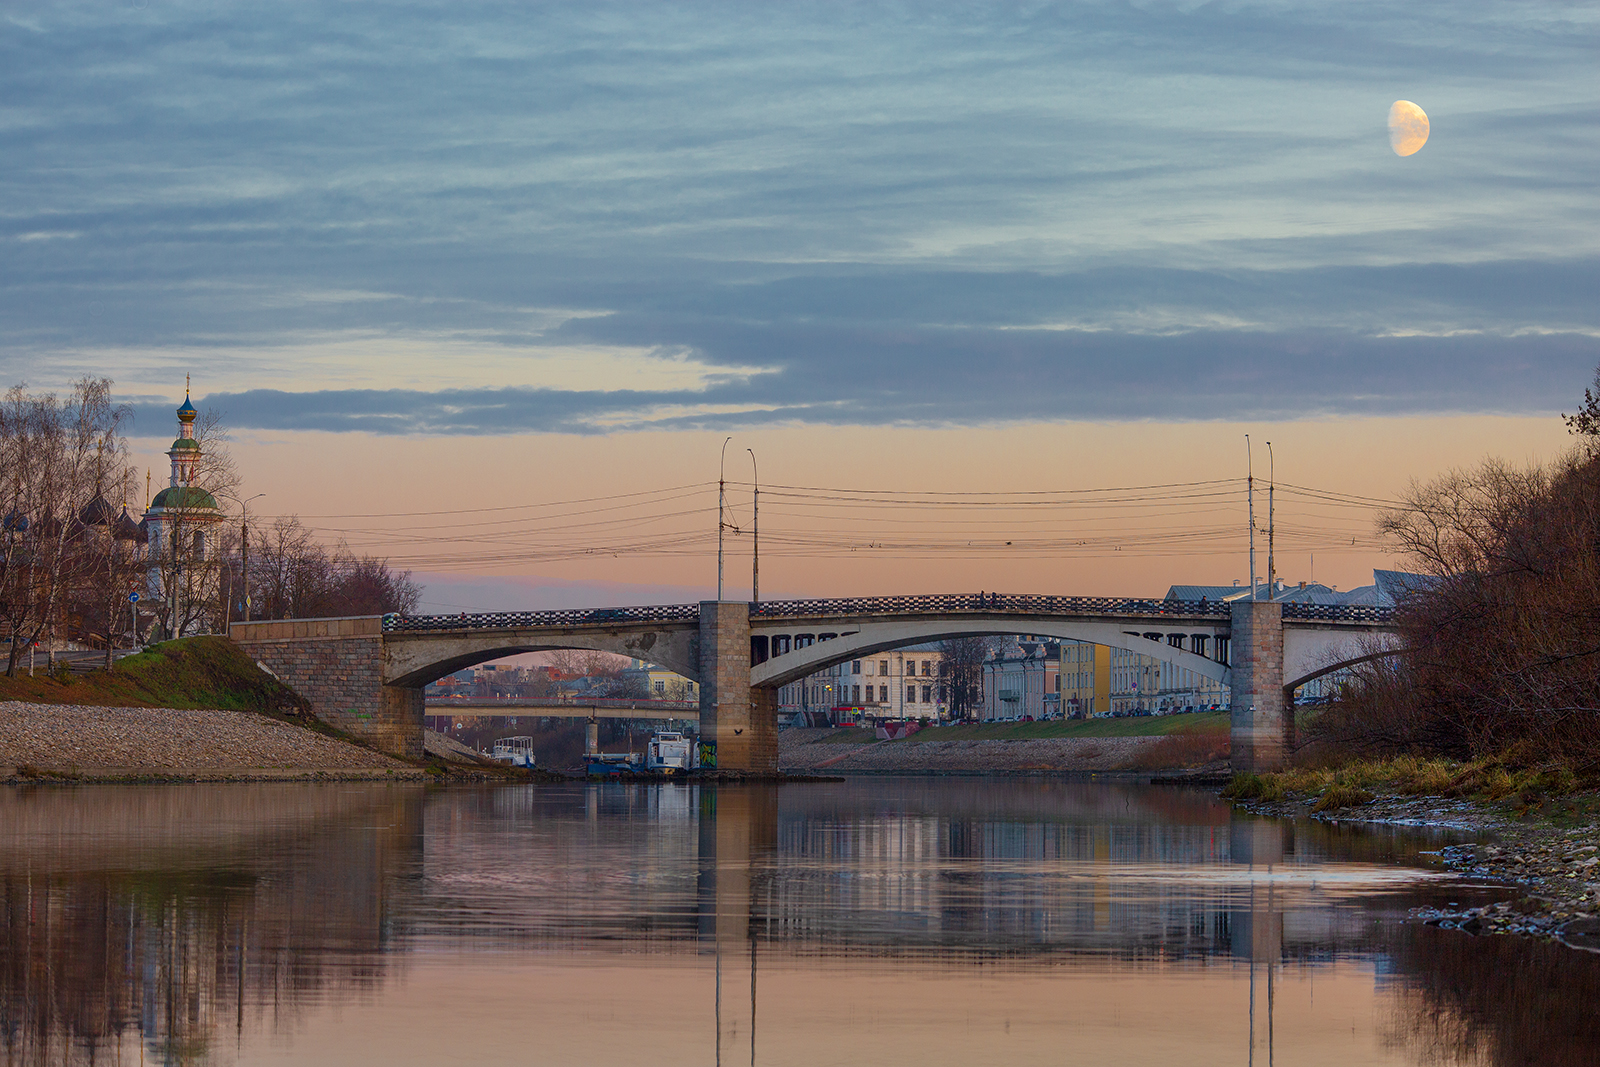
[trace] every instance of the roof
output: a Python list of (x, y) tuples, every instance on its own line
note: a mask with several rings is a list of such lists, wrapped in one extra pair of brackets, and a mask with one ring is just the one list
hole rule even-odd
[(151, 508), (186, 508), (220, 510), (214, 497), (200, 487), (172, 487), (159, 492), (151, 503)]
[(1432, 576), (1405, 572), (1382, 570), (1374, 570), (1375, 585), (1380, 596), (1384, 598), (1386, 603), (1397, 603), (1413, 592), (1425, 591), (1435, 585), (1438, 580)]
[(103, 497), (97, 494), (79, 512), (79, 522), (85, 525), (96, 526), (110, 525), (115, 521), (116, 513)]
[(1197, 602), (1203, 599), (1210, 601), (1224, 601), (1248, 597), (1251, 590), (1247, 587), (1234, 585), (1222, 586), (1182, 585), (1169, 586), (1165, 599)]
[(118, 539), (143, 544), (148, 542), (147, 528), (144, 523), (134, 523), (125, 508), (115, 522), (114, 529), (114, 536)]
[(199, 445), (197, 441), (191, 438), (186, 437), (182, 437), (175, 440), (168, 451), (199, 451)]
[(196, 417), (198, 413), (197, 409), (193, 406), (187, 393), (183, 405), (178, 408), (176, 413), (182, 421), (187, 421)]
[[(1394, 571), (1373, 570), (1374, 583), (1341, 592), (1320, 583), (1284, 584), (1283, 588), (1271, 593), (1264, 582), (1258, 588), (1260, 598), (1282, 602), (1336, 605), (1391, 607), (1410, 592), (1430, 587), (1434, 581), (1430, 576)], [(1229, 601), (1249, 598), (1252, 590), (1244, 586), (1172, 585), (1165, 596), (1167, 600), (1199, 601), (1203, 598), (1212, 601)]]

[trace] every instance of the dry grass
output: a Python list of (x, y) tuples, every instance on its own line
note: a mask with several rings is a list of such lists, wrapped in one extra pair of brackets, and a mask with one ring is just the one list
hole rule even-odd
[(1313, 810), (1326, 811), (1365, 804), (1380, 794), (1472, 798), (1488, 801), (1512, 800), (1525, 808), (1549, 798), (1562, 797), (1596, 783), (1586, 782), (1569, 767), (1558, 765), (1516, 766), (1504, 757), (1466, 761), (1403, 756), (1385, 760), (1355, 759), (1334, 766), (1293, 768), (1277, 773), (1236, 775), (1222, 794), (1231, 799), (1272, 801), (1291, 796), (1317, 798)]

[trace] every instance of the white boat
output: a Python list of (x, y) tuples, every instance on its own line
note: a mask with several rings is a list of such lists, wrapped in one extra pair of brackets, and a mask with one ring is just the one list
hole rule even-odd
[(657, 731), (652, 737), (647, 747), (646, 758), (646, 770), (653, 773), (668, 774), (683, 773), (698, 767), (697, 748), (694, 740), (677, 731)]
[(533, 740), (531, 736), (523, 735), (496, 739), (489, 757), (498, 761), (507, 762), (516, 767), (531, 769), (535, 767), (536, 758), (532, 750)]

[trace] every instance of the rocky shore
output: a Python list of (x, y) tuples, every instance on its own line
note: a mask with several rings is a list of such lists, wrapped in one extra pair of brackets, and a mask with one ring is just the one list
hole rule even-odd
[[(1459, 830), (1483, 836), (1484, 840), (1445, 847), (1438, 855), (1448, 868), (1460, 874), (1506, 882), (1521, 888), (1522, 896), (1516, 900), (1458, 910), (1420, 909), (1414, 917), (1431, 924), (1457, 929), (1473, 935), (1511, 934), (1561, 942), (1575, 948), (1600, 952), (1600, 822), (1582, 817), (1569, 827), (1536, 812), (1518, 815), (1513, 808), (1465, 799), (1419, 796), (1379, 795), (1369, 802), (1334, 812), (1311, 814), (1311, 798), (1293, 798), (1269, 803), (1247, 802), (1238, 805), (1254, 813), (1319, 819), (1332, 822), (1430, 826)], [(1587, 805), (1580, 803), (1572, 806), (1581, 811)]]
[(236, 711), (141, 708), (0, 702), (0, 780), (19, 781), (44, 779), (217, 781), (363, 779), (398, 780), (427, 778), (422, 769), (362, 747), (263, 714)]

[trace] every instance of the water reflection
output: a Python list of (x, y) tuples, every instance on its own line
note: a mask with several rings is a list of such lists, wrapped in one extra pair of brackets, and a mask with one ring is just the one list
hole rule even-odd
[[(1584, 1062), (1594, 1046), (1600, 959), (1552, 947), (1469, 937), (1400, 922), (1411, 905), (1477, 899), (1487, 893), (1431, 874), (1416, 853), (1439, 840), (1413, 832), (1250, 818), (1201, 792), (1114, 783), (881, 780), (783, 788), (605, 785), (431, 790), (409, 785), (286, 785), (36, 789), (0, 793), (0, 1039), (6, 1064), (340, 1062), (353, 1053), (394, 1063), (429, 1062), (466, 1039), (478, 1062), (527, 1062), (526, 1032), (550, 1058), (624, 1059), (645, 1017), (656, 1062), (860, 1062), (1058, 1061), (1063, 1045), (1120, 1059), (1166, 1054), (1184, 1062), (1268, 1062), (1287, 1050), (1297, 1062), (1495, 1062)], [(450, 1018), (452, 1042), (432, 1045), (428, 1019)]]

